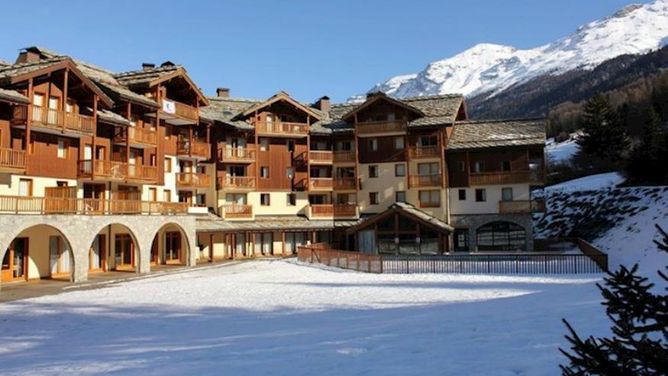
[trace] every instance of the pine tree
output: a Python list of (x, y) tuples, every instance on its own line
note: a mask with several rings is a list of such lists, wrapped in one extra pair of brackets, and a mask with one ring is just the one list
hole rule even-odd
[(660, 184), (665, 183), (664, 178), (664, 169), (662, 169), (664, 141), (664, 136), (659, 127), (660, 120), (653, 106), (650, 106), (647, 111), (647, 119), (644, 125), (640, 143), (634, 147), (627, 168), (627, 175), (634, 183), (651, 183)]
[(617, 113), (610, 105), (606, 97), (602, 94), (598, 94), (590, 99), (585, 104), (581, 127), (584, 135), (577, 141), (583, 153), (601, 158), (607, 158), (617, 161), (622, 159), (628, 147), (629, 141), (623, 123), (621, 122)]
[[(611, 338), (598, 338), (590, 337), (583, 340), (566, 320), (563, 320), (570, 333), (565, 337), (571, 345), (571, 352), (559, 349), (569, 359), (569, 365), (560, 365), (563, 375), (668, 375), (668, 295), (652, 293), (653, 284), (648, 279), (637, 274), (638, 267), (636, 263), (630, 270), (623, 266), (618, 271), (611, 273), (605, 278), (604, 286), (597, 284), (602, 293), (607, 314), (613, 325)], [(657, 226), (664, 240), (655, 243), (661, 251), (668, 252), (668, 234)], [(659, 277), (668, 283), (666, 272), (658, 271)]]

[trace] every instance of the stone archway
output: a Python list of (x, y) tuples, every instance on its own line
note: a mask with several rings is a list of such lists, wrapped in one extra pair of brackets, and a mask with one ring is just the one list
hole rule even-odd
[(148, 272), (142, 269), (142, 260), (145, 249), (142, 245), (137, 230), (129, 223), (112, 217), (105, 223), (100, 226), (96, 227), (97, 231), (93, 231), (88, 234), (88, 240), (85, 250), (88, 250), (88, 261), (86, 270), (90, 270), (90, 250), (97, 240), (99, 242), (102, 236), (105, 242), (104, 249), (105, 253), (104, 257), (106, 270), (127, 271), (132, 271), (138, 273), (143, 273)]
[(189, 236), (185, 229), (180, 224), (173, 222), (169, 222), (162, 225), (156, 230), (151, 245), (151, 265), (190, 265), (193, 254), (193, 245)]

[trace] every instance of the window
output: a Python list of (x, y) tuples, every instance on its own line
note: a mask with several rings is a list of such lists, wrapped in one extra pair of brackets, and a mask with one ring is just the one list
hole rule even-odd
[(460, 161), (458, 164), (459, 168), (459, 171), (462, 172), (466, 172), (466, 165), (464, 161)]
[(260, 141), (260, 151), (268, 151), (269, 149), (269, 139), (267, 138), (261, 138)]
[(511, 169), (511, 165), (510, 161), (501, 161), (501, 170), (504, 171), (510, 171)]
[(32, 196), (32, 180), (30, 179), (20, 179), (19, 182), (19, 196)]
[(171, 190), (165, 189), (163, 192), (163, 198), (164, 202), (171, 202)]
[(376, 165), (370, 165), (368, 168), (370, 178), (377, 178), (378, 176), (378, 166)]
[(260, 196), (261, 206), (270, 206), (270, 195), (267, 193), (261, 193)]
[(287, 196), (287, 206), (296, 206), (296, 194), (294, 193), (288, 193)]
[(420, 136), (419, 141), (419, 146), (426, 147), (437, 146), (438, 141), (436, 136)]
[(370, 191), (369, 196), (370, 205), (378, 205), (379, 200), (378, 199), (378, 192), (371, 192)]
[(165, 158), (164, 161), (164, 169), (166, 173), (171, 173), (172, 171), (172, 160), (169, 158)]
[(440, 167), (439, 163), (419, 163), (418, 166), (418, 175), (424, 176), (439, 175), (440, 173)]
[(475, 192), (476, 202), (485, 202), (486, 200), (486, 189), (476, 189)]
[(57, 181), (56, 184), (57, 187), (68, 187), (68, 182), (66, 181)]
[(513, 201), (513, 189), (511, 188), (502, 188), (502, 201)]
[(206, 205), (206, 194), (201, 193), (196, 195), (196, 205), (201, 207), (205, 207)]
[(432, 190), (430, 191), (420, 191), (419, 195), (420, 207), (440, 207), (440, 190)]
[(372, 151), (377, 151), (378, 149), (378, 140), (374, 138), (368, 140), (369, 144), (369, 149)]
[(400, 150), (404, 149), (404, 137), (400, 136), (394, 138), (394, 142), (395, 148), (396, 150)]
[(464, 189), (459, 189), (458, 192), (458, 197), (460, 201), (465, 201), (466, 199), (466, 190)]
[(294, 140), (287, 140), (286, 143), (287, 148), (288, 152), (294, 152), (295, 150), (295, 144)]
[(404, 191), (397, 191), (395, 194), (395, 201), (398, 202), (406, 202), (406, 192)]
[(260, 169), (260, 177), (264, 179), (268, 179), (269, 177), (269, 167), (265, 166), (262, 166)]
[(149, 197), (149, 201), (153, 201), (153, 202), (157, 201), (157, 189), (155, 188), (150, 188), (148, 189)]
[(403, 164), (395, 164), (395, 176), (397, 177), (401, 177), (405, 176), (406, 172), (405, 168), (407, 167)]
[(68, 145), (69, 147), (67, 140), (59, 139), (58, 142), (57, 157), (60, 159), (67, 159), (68, 155)]
[(480, 161), (476, 161), (473, 166), (473, 170), (472, 172), (478, 173), (483, 172), (484, 168), (484, 162)]

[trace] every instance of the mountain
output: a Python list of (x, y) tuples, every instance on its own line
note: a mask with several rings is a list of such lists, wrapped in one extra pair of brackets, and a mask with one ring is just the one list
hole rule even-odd
[[(621, 55), (643, 54), (668, 44), (668, 0), (657, 0), (651, 3), (642, 5), (635, 4), (627, 6), (610, 16), (587, 24), (578, 28), (574, 33), (551, 43), (531, 49), (522, 50), (509, 46), (493, 44), (479, 44), (455, 56), (431, 63), (419, 73), (397, 76), (375, 86), (369, 91), (382, 91), (397, 97), (419, 96), (450, 93), (461, 93), (469, 97), (490, 98), (510, 88), (540, 77), (564, 75), (572, 71), (589, 71), (605, 61)], [(361, 98), (357, 95), (353, 100)]]

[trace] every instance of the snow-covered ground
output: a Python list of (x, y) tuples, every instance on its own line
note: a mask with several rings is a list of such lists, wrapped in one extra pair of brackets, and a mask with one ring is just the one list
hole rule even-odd
[(444, 275), (382, 275), (326, 270), (285, 261), (256, 261), (128, 282), (98, 290), (72, 291), (58, 295), (3, 304), (0, 308), (0, 367), (3, 375), (91, 374), (101, 373), (156, 375), (185, 374), (250, 375), (338, 375), (361, 374), (404, 375), (446, 374), (457, 375), (556, 375), (563, 359), (557, 348), (566, 345), (561, 317), (568, 318), (577, 329), (586, 334), (608, 335), (595, 277), (551, 277)]
[(577, 143), (577, 138), (576, 134), (572, 134), (570, 138), (564, 141), (560, 142), (555, 142), (554, 138), (546, 139), (545, 152), (550, 163), (565, 163), (572, 159), (574, 155), (578, 152), (579, 146)]
[(625, 181), (624, 176), (617, 172), (612, 172), (606, 173), (592, 175), (556, 184), (545, 188), (548, 191), (564, 191), (568, 192), (581, 191), (593, 191), (613, 188)]

